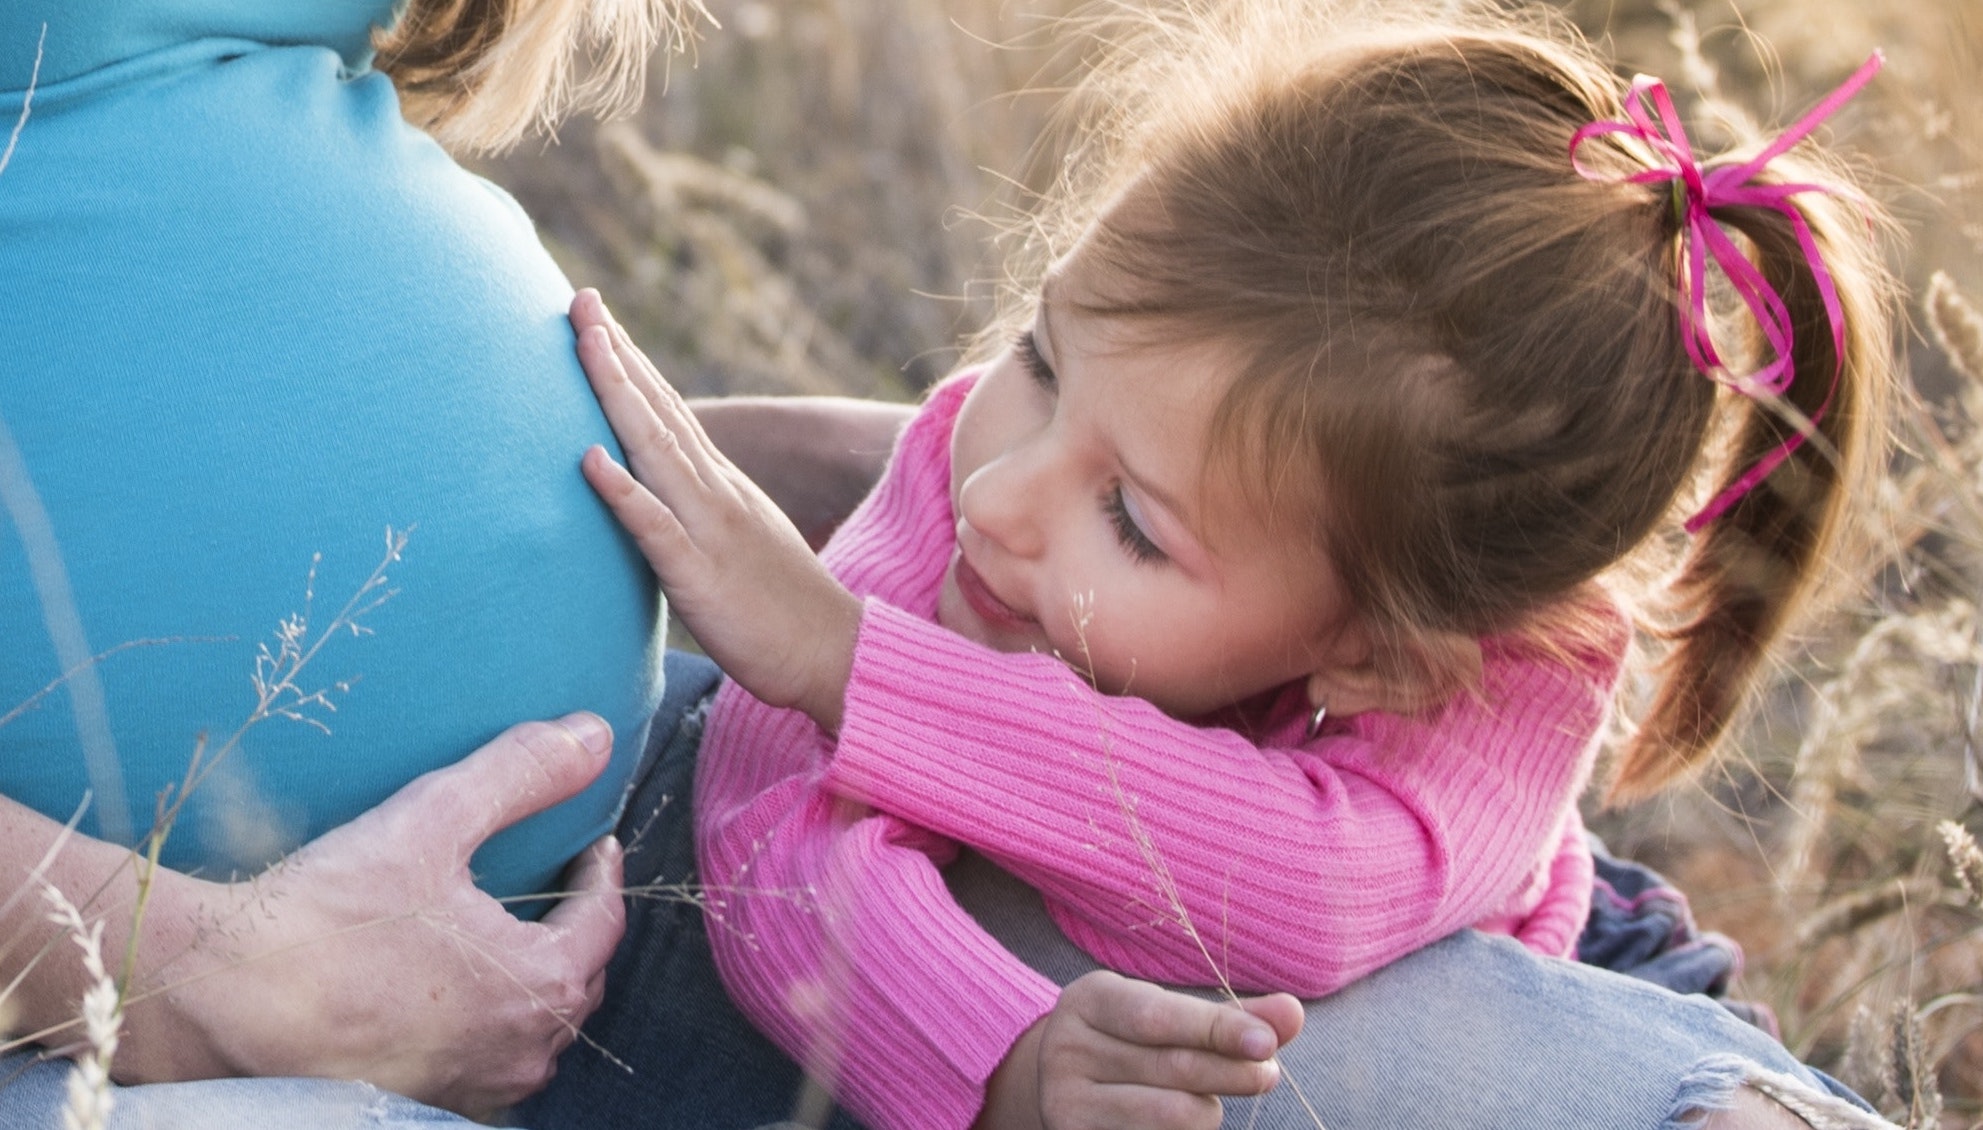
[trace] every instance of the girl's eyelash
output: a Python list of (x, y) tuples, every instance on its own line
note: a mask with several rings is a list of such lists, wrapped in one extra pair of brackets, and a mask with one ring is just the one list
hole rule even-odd
[(1121, 486), (1118, 484), (1110, 488), (1103, 501), (1104, 510), (1113, 525), (1118, 541), (1137, 563), (1154, 563), (1166, 560), (1167, 556), (1140, 526), (1130, 512)]
[(1022, 365), (1035, 382), (1048, 391), (1054, 391), (1057, 387), (1057, 376), (1039, 351), (1037, 341), (1032, 330), (1026, 329), (1016, 334), (1013, 343), (1014, 352)]

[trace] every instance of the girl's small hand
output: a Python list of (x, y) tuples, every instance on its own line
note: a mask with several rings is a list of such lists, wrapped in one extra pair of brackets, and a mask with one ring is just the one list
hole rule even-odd
[(611, 318), (595, 291), (581, 291), (570, 309), (581, 360), (606, 416), (627, 453), (631, 474), (598, 446), (586, 452), (582, 465), (587, 479), (634, 538), (658, 576), (676, 612), (711, 658), (757, 698), (774, 706), (800, 708), (830, 733), (838, 731), (861, 613), (861, 602), (828, 573), (794, 525), (766, 495), (712, 444), (683, 400)]
[(992, 1078), (977, 1130), (1096, 1130), (1127, 1126), (1160, 1130), (1217, 1130), (1223, 1117), (1219, 1095), (1250, 1096), (1269, 1092), (1280, 1080), (1274, 1052), (1300, 1032), (1304, 1013), (1298, 1001), (1284, 993), (1249, 999), (1239, 1007), (1207, 1001), (1104, 970), (1080, 977), (1064, 989), (1053, 1011), (1022, 1035)]

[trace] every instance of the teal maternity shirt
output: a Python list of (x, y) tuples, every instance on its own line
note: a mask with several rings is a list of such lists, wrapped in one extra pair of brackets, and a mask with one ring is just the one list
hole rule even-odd
[[(256, 710), (256, 679), (282, 665), (279, 626), (303, 620), (299, 643), (312, 648), (385, 557), (388, 528), (408, 537), (357, 623), (328, 637), (295, 677), (290, 709), (256, 725), (195, 789), (166, 846), (167, 864), (217, 877), (252, 868), (378, 803), (415, 775), (458, 759), (514, 722), (589, 708), (611, 721), (618, 737), (612, 768), (584, 795), (491, 841), (474, 862), (482, 885), (504, 896), (549, 889), (570, 857), (610, 827), (659, 694), (662, 608), (648, 571), (578, 474), (579, 454), (611, 436), (587, 390), (564, 315), (571, 291), (513, 202), (402, 122), (389, 81), (368, 69), (370, 27), (391, 18), (391, 0), (7, 0), (0, 8), (0, 137), (18, 115), (47, 25), (31, 113), (0, 184), (0, 417), (20, 459), (0, 448), (0, 651), (0, 792), (63, 821), (90, 795), (81, 830), (126, 841), (144, 833), (204, 742), (208, 756)], [(101, 656), (83, 677), (62, 680), (75, 654)]]

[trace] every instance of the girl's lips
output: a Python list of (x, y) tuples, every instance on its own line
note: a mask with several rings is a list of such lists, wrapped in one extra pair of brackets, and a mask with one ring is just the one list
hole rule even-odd
[(989, 624), (1016, 627), (1028, 625), (1033, 622), (1022, 616), (996, 596), (960, 552), (955, 559), (954, 576), (959, 593), (976, 615)]

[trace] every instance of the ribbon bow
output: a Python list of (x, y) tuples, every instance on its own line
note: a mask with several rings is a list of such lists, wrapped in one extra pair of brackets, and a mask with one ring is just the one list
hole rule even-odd
[[(1753, 399), (1781, 396), (1793, 381), (1791, 316), (1782, 298), (1709, 213), (1716, 207), (1753, 206), (1772, 208), (1787, 217), (1825, 305), (1837, 358), (1844, 357), (1844, 314), (1834, 283), (1805, 219), (1789, 198), (1803, 192), (1838, 193), (1838, 188), (1809, 184), (1758, 184), (1750, 182), (1770, 162), (1802, 141), (1870, 81), (1884, 63), (1877, 50), (1856, 72), (1759, 153), (1744, 164), (1701, 169), (1664, 82), (1641, 74), (1632, 81), (1626, 103), (1627, 121), (1603, 120), (1585, 125), (1572, 136), (1569, 155), (1572, 166), (1584, 178), (1601, 183), (1675, 183), (1676, 205), (1685, 239), (1681, 286), (1685, 298), (1679, 308), (1683, 341), (1692, 361), (1704, 374)], [(1756, 320), (1773, 356), (1757, 372), (1731, 376), (1712, 342), (1706, 301), (1707, 260), (1712, 257)], [(1588, 139), (1622, 133), (1645, 144), (1659, 164), (1623, 177), (1593, 172), (1578, 161), (1577, 151)], [(1806, 441), (1808, 426), (1784, 440), (1684, 524), (1692, 534), (1727, 511)], [(1835, 368), (1825, 398), (1808, 422), (1821, 421), (1835, 393), (1839, 374)]]

